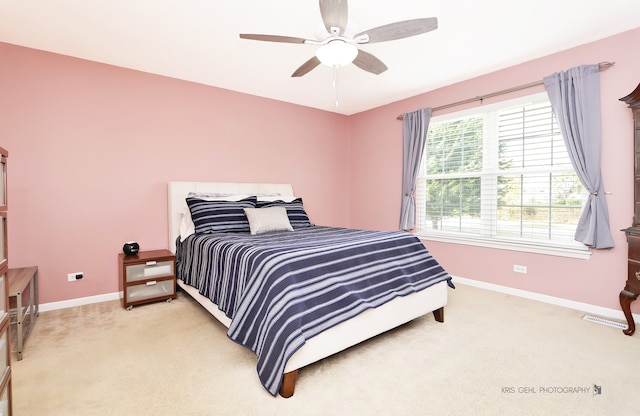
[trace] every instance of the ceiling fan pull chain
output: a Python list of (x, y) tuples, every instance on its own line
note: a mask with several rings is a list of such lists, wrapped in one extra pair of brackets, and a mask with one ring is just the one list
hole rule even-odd
[(333, 85), (335, 92), (335, 103), (336, 107), (339, 107), (338, 87), (338, 86), (338, 67), (334, 68), (334, 74)]

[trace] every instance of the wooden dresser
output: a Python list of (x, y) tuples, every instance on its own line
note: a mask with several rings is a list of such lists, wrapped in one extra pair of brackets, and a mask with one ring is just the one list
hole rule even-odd
[(632, 226), (622, 231), (626, 233), (628, 244), (628, 275), (625, 287), (620, 293), (619, 297), (621, 306), (628, 324), (628, 328), (622, 331), (627, 335), (632, 335), (635, 331), (635, 324), (630, 309), (631, 303), (637, 298), (640, 293), (640, 83), (634, 91), (619, 100), (626, 103), (632, 110), (634, 122), (634, 213)]

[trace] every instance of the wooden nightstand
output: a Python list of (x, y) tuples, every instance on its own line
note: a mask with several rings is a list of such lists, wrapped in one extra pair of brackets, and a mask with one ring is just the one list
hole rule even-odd
[(169, 302), (176, 297), (175, 256), (168, 250), (155, 250), (153, 251), (142, 251), (135, 255), (128, 256), (123, 253), (118, 255), (119, 265), (119, 275), (123, 291), (123, 306), (129, 310), (135, 305), (164, 300)]

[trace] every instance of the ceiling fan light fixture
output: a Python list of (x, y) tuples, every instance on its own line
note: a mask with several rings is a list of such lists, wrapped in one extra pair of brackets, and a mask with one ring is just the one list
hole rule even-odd
[(358, 49), (353, 45), (342, 40), (337, 39), (329, 42), (316, 50), (316, 56), (323, 64), (333, 68), (338, 68), (351, 64), (358, 54)]

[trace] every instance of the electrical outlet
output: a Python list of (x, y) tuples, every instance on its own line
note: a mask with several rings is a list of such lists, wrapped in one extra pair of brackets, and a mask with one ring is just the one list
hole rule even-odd
[(84, 275), (83, 276), (83, 272), (77, 272), (73, 273), (69, 273), (68, 276), (68, 281), (71, 282), (72, 282), (83, 279)]
[(515, 265), (514, 263), (513, 270), (514, 272), (519, 273), (526, 274), (527, 272), (527, 266), (521, 265)]

